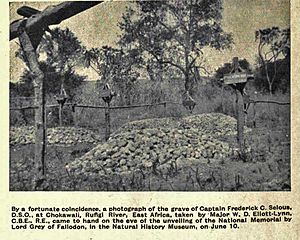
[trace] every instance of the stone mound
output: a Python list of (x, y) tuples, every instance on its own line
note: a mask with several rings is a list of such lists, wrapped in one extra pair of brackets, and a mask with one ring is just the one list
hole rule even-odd
[[(65, 144), (70, 145), (78, 143), (95, 143), (100, 142), (100, 137), (90, 130), (80, 128), (70, 127), (60, 127), (56, 128), (47, 128), (47, 142), (50, 144)], [(10, 145), (16, 145), (33, 144), (35, 141), (35, 130), (33, 126), (25, 126), (21, 127), (10, 127)]]
[(68, 165), (69, 170), (75, 175), (92, 177), (99, 176), (105, 176), (109, 174), (129, 174), (135, 171), (146, 170), (161, 173), (164, 175), (171, 169), (178, 169), (195, 165), (202, 163), (224, 161), (226, 157), (233, 152), (228, 143), (220, 141), (214, 135), (234, 134), (236, 123), (235, 119), (221, 114), (203, 114), (189, 117), (178, 120), (172, 118), (152, 119), (132, 122), (125, 125), (111, 136), (109, 140), (104, 144), (100, 144), (82, 157), (74, 161)]
[[(119, 129), (116, 133), (127, 131), (143, 129), (154, 128), (165, 128), (188, 129), (196, 129), (202, 133), (206, 134), (210, 134), (215, 136), (228, 135), (236, 135), (236, 119), (230, 116), (219, 113), (210, 113), (208, 114), (203, 114), (186, 117), (180, 119), (176, 118), (157, 118), (141, 120), (128, 123)], [(250, 128), (245, 128), (245, 132), (250, 131)]]

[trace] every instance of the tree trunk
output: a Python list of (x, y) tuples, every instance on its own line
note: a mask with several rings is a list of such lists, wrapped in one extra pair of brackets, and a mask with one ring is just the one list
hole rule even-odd
[(37, 58), (35, 50), (32, 45), (31, 41), (26, 31), (22, 31), (24, 32), (19, 36), (20, 43), (28, 62), (30, 70), (34, 77), (34, 82), (33, 80), (34, 88), (34, 94), (35, 98), (34, 100), (34, 104), (37, 108), (35, 110), (35, 158), (35, 169), (36, 173), (35, 178), (32, 186), (36, 189), (41, 185), (44, 179), (45, 171), (45, 157), (46, 139), (45, 116), (45, 107), (44, 84), (44, 75), (40, 68)]
[(191, 84), (189, 77), (189, 74), (187, 73), (185, 73), (185, 91), (189, 92), (189, 94), (192, 87)]
[(185, 80), (185, 91), (189, 92), (192, 96), (191, 90), (192, 88), (192, 84), (190, 80), (190, 73), (188, 56), (188, 52), (186, 49), (185, 54), (185, 70), (184, 74)]
[(272, 96), (272, 92), (273, 88), (272, 87), (272, 83), (271, 82), (267, 83), (269, 84), (269, 95)]

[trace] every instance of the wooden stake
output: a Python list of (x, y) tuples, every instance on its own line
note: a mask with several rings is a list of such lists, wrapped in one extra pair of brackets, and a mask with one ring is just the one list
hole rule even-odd
[(73, 105), (72, 106), (73, 120), (74, 126), (77, 127), (77, 123), (76, 112), (76, 105), (75, 104)]
[(225, 113), (224, 98), (224, 84), (222, 84), (221, 100), (222, 110), (223, 115)]
[(105, 127), (106, 125), (105, 132), (105, 140), (107, 141), (109, 139), (110, 133), (110, 127), (111, 129), (110, 120), (110, 103), (108, 103), (110, 102), (106, 103), (105, 114)]
[(254, 101), (253, 106), (253, 128), (256, 128), (256, 104)]
[(59, 125), (61, 128), (62, 124), (62, 114), (63, 104), (61, 103), (59, 103)]
[(244, 109), (243, 99), (241, 95), (237, 89), (235, 90), (236, 94), (236, 104), (237, 122), (237, 140), (239, 145), (239, 149), (242, 154), (244, 151), (244, 126), (245, 122)]
[(254, 95), (253, 110), (253, 128), (256, 128), (256, 108), (257, 98), (257, 94), (255, 91)]
[(45, 157), (46, 139), (45, 116), (45, 106), (44, 85), (43, 80), (44, 82), (44, 75), (40, 68), (37, 58), (35, 50), (32, 45), (31, 40), (25, 30), (19, 36), (19, 40), (22, 48), (26, 57), (27, 62), (30, 70), (34, 77), (33, 83), (34, 87), (34, 105), (38, 107), (35, 110), (35, 157), (34, 155), (35, 162), (36, 174), (35, 185), (34, 187), (36, 188), (38, 184), (37, 181), (41, 180), (45, 174), (46, 169), (45, 168)]

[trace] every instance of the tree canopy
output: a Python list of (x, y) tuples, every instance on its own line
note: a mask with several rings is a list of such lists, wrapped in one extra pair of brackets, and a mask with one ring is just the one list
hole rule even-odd
[[(81, 43), (72, 31), (67, 28), (65, 29), (56, 28), (51, 30), (51, 34), (45, 34), (42, 39), (37, 51), (37, 52), (44, 60), (40, 62), (40, 67), (44, 74), (45, 93), (59, 94), (62, 83), (63, 84), (69, 96), (72, 96), (75, 88), (81, 84), (85, 79), (85, 77), (75, 73), (75, 66), (79, 64), (79, 60), (82, 53), (83, 48)], [(19, 93), (24, 96), (28, 96), (33, 95), (33, 77), (29, 69), (25, 69), (19, 81), (16, 85)], [(19, 57), (27, 64), (27, 60), (21, 48), (20, 48), (16, 54)]]
[[(98, 88), (109, 82), (119, 94), (120, 104), (124, 104), (126, 98), (128, 99), (131, 93), (130, 93), (133, 88), (134, 83), (137, 79), (139, 77), (139, 73), (136, 68), (139, 61), (142, 61), (134, 50), (124, 52), (122, 49), (119, 49), (108, 46), (104, 46), (101, 48), (93, 48), (89, 50), (85, 50), (84, 55), (84, 61), (85, 67), (90, 67), (99, 75), (98, 84)], [(129, 102), (126, 103), (129, 104)]]
[[(259, 62), (264, 72), (263, 74), (266, 78), (268, 84), (268, 88), (270, 95), (274, 91), (273, 86), (278, 73), (279, 68), (281, 63), (284, 63), (284, 61), (278, 61), (282, 58), (286, 58), (289, 63), (290, 55), (290, 28), (282, 29), (278, 27), (271, 27), (273, 28), (260, 29), (255, 32), (255, 40), (258, 41), (258, 50)], [(270, 72), (270, 66), (273, 69)]]
[(51, 34), (45, 34), (45, 35), (40, 44), (40, 49), (39, 51), (41, 54), (44, 53), (46, 54), (46, 62), (55, 68), (57, 72), (61, 72), (66, 71), (70, 68), (72, 69), (79, 64), (78, 58), (82, 55), (82, 50), (83, 48), (81, 43), (72, 31), (67, 28), (65, 29), (56, 28), (53, 30), (51, 30)]
[[(136, 7), (129, 7), (123, 17), (120, 27), (123, 32), (120, 42), (121, 45), (131, 49), (136, 49), (139, 53), (144, 55), (145, 65), (150, 69), (158, 65), (164, 68), (167, 66), (178, 71), (183, 78), (185, 83), (185, 90), (190, 92), (193, 86), (195, 70), (205, 70), (205, 67), (200, 59), (203, 57), (203, 51), (205, 47), (209, 47), (220, 50), (229, 47), (232, 42), (232, 37), (222, 29), (221, 23), (222, 15), (222, 0), (171, 0), (169, 1), (142, 1), (138, 2)], [(163, 69), (157, 73), (162, 74)]]

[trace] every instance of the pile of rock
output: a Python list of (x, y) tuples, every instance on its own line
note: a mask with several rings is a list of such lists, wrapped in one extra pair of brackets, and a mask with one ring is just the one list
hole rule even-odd
[(159, 119), (153, 119), (138, 121), (127, 124), (113, 134), (107, 142), (96, 147), (82, 157), (70, 163), (68, 167), (73, 174), (90, 176), (114, 174), (129, 174), (137, 170), (147, 170), (166, 174), (171, 169), (179, 170), (180, 168), (212, 162), (220, 162), (225, 161), (226, 157), (233, 152), (228, 143), (217, 140), (214, 135), (225, 134), (233, 134), (236, 127), (236, 122), (233, 118), (220, 114), (203, 114), (201, 115), (184, 118), (179, 121), (171, 118)]
[[(100, 142), (100, 137), (90, 130), (80, 128), (70, 127), (60, 127), (56, 128), (51, 128), (47, 129), (47, 142), (50, 144), (65, 144), (70, 145), (80, 143), (95, 143)], [(21, 127), (10, 127), (10, 145), (18, 145), (31, 144), (35, 142), (35, 130), (33, 126), (25, 126)]]
[[(202, 133), (210, 135), (218, 136), (231, 135), (231, 136), (236, 135), (236, 119), (230, 116), (219, 113), (211, 113), (207, 114), (203, 114), (195, 115), (178, 119), (179, 118), (157, 118), (141, 120), (128, 123), (122, 127), (116, 132), (121, 132), (141, 129), (154, 128), (164, 128), (162, 127), (181, 129), (194, 129)], [(249, 128), (245, 128), (245, 132), (251, 131)]]

